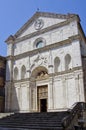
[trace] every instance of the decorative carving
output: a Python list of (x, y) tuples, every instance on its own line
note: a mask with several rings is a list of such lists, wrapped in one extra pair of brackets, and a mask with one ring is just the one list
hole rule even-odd
[(44, 78), (48, 77), (48, 73), (46, 71), (42, 71), (38, 73), (37, 78), (38, 79)]
[(37, 56), (37, 57), (33, 62), (30, 67), (31, 69), (35, 66), (46, 65), (48, 61), (47, 58), (48, 57), (44, 57), (40, 55)]
[(38, 92), (38, 99), (45, 98), (49, 97), (48, 96), (48, 87), (46, 86), (40, 86), (42, 87), (38, 87), (37, 94)]
[(36, 20), (34, 25), (36, 30), (38, 30), (42, 28), (44, 24), (43, 20), (42, 19), (38, 19)]

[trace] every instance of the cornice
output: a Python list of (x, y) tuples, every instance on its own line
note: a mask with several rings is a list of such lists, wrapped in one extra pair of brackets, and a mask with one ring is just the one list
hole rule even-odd
[(14, 58), (14, 56), (10, 55), (11, 56), (7, 56), (6, 59), (7, 60), (13, 60)]
[[(57, 72), (53, 74), (54, 76), (58, 76), (70, 73), (72, 73), (78, 70), (83, 70), (82, 66), (77, 66), (79, 67), (75, 67), (71, 69), (60, 72)], [(52, 76), (52, 74), (50, 75)]]
[(39, 30), (30, 34), (27, 35), (20, 38), (16, 38), (15, 41), (15, 43), (17, 43), (31, 38), (39, 35), (50, 31), (60, 27), (62, 27), (69, 24), (71, 22), (76, 19), (77, 19), (77, 16), (74, 17), (69, 19), (63, 22), (59, 23), (53, 25), (48, 27), (41, 30)]
[(78, 35), (74, 35), (76, 36), (72, 36), (65, 40), (55, 43), (51, 44), (41, 48), (32, 50), (33, 51), (29, 51), (15, 56), (9, 56), (8, 55), (7, 60), (16, 60), (26, 57), (34, 55), (40, 52), (43, 52), (49, 50), (53, 48), (59, 47), (64, 45), (71, 44), (71, 42), (75, 40), (79, 40), (80, 38), (80, 36)]
[(8, 44), (13, 44), (16, 38), (15, 36), (11, 35), (4, 41)]

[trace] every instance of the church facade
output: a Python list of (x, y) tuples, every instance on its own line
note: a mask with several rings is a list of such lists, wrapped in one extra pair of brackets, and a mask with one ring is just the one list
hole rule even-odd
[(43, 112), (60, 111), (64, 111), (71, 107), (74, 103), (79, 102), (85, 101), (85, 94), (86, 96), (85, 89), (85, 70), (83, 69), (85, 65), (86, 47), (86, 39), (80, 24), (80, 20), (78, 15), (72, 14), (68, 14), (66, 15), (49, 13), (41, 12), (36, 12), (24, 25), (14, 36), (10, 35), (6, 41), (7, 45), (7, 58), (6, 73), (5, 96), (5, 111), (8, 112), (35, 112)]

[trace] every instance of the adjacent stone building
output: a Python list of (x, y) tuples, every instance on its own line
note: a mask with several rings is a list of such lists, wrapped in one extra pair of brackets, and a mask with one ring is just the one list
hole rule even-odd
[(71, 107), (75, 102), (85, 101), (86, 90), (85, 89), (86, 84), (84, 81), (85, 69), (84, 64), (85, 66), (86, 46), (86, 39), (80, 24), (80, 19), (78, 15), (74, 14), (68, 14), (66, 15), (49, 13), (41, 12), (36, 12), (31, 19), (26, 22), (22, 28), (14, 35), (9, 36), (6, 42), (8, 47), (7, 52), (7, 62), (6, 71), (5, 100), (5, 111), (31, 112), (54, 111), (64, 111)]
[(1, 56), (0, 57), (0, 112), (4, 112), (5, 102), (5, 87), (4, 89), (5, 83), (5, 78), (6, 64), (6, 58)]

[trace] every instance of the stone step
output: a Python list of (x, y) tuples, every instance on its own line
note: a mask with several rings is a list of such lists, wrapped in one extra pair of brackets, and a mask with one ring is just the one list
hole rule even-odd
[(45, 129), (43, 130), (62, 130), (62, 127), (61, 122), (63, 118), (67, 115), (69, 114), (66, 112), (49, 112), (47, 113), (16, 113), (16, 114), (5, 117), (2, 119), (0, 119), (0, 127), (12, 128), (16, 128), (16, 129), (18, 128), (31, 130), (29, 129), (33, 130), (32, 129), (36, 130), (34, 129), (38, 130), (37, 129), (41, 130)]
[[(32, 129), (36, 130), (34, 129), (39, 130), (39, 129), (42, 130), (62, 130), (63, 128), (58, 126), (58, 127), (51, 126), (53, 127), (45, 126), (42, 127), (38, 126), (28, 126), (30, 127), (26, 126), (14, 126), (14, 127), (10, 125), (5, 125), (7, 126), (3, 125), (5, 126), (1, 128), (8, 128), (6, 129), (11, 128), (14, 130), (15, 129), (24, 129), (31, 130), (29, 129), (33, 130)], [(0, 128), (0, 130), (1, 130), (1, 129)]]

